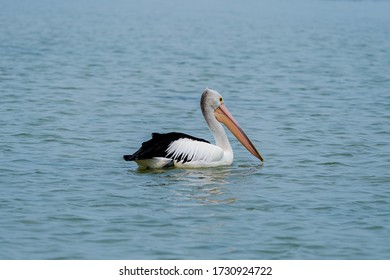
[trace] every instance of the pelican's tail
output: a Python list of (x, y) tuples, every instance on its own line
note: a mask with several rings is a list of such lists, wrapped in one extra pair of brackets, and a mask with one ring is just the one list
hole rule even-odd
[(133, 161), (134, 159), (133, 155), (124, 155), (123, 158), (125, 161)]

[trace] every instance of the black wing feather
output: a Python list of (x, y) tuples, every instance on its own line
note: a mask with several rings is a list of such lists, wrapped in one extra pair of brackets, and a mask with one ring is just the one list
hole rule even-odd
[[(173, 132), (164, 134), (156, 133), (152, 133), (152, 139), (142, 143), (141, 148), (131, 155), (123, 155), (124, 160), (129, 161), (148, 159), (155, 157), (163, 157), (170, 158), (166, 151), (171, 143), (177, 140), (184, 138), (188, 138), (193, 140), (198, 141), (209, 143), (209, 141), (199, 138), (194, 137), (183, 133)], [(185, 163), (189, 159), (185, 158), (178, 158), (177, 161), (184, 160)]]

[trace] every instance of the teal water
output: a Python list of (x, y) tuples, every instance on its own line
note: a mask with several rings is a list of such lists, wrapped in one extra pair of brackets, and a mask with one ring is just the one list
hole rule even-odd
[[(390, 22), (388, 1), (107, 1), (22, 1), (0, 0), (0, 259), (390, 259)], [(227, 106), (265, 158), (264, 167), (229, 134), (235, 154), (233, 166), (215, 169), (139, 171), (134, 164), (122, 161), (122, 155), (132, 153), (154, 132), (180, 131), (213, 141), (198, 107), (200, 96), (205, 87), (216, 89), (223, 95)]]

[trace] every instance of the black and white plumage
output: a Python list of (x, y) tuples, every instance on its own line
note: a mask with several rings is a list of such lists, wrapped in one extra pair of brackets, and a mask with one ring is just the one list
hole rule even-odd
[(224, 123), (237, 138), (251, 153), (263, 162), (263, 158), (246, 135), (239, 126), (225, 106), (221, 95), (213, 90), (207, 89), (202, 93), (201, 104), (202, 113), (214, 137), (217, 144), (213, 145), (209, 141), (182, 133), (174, 132), (163, 134), (157, 133), (153, 133), (151, 139), (143, 143), (140, 149), (133, 154), (124, 156), (125, 161), (134, 161), (142, 168), (156, 168), (173, 167), (186, 168), (211, 167), (229, 165), (233, 162), (233, 152), (221, 123)]
[[(209, 144), (211, 143), (206, 140), (199, 138), (194, 137), (187, 134), (175, 132), (172, 132), (164, 134), (156, 133), (152, 133), (152, 137), (149, 141), (143, 142), (141, 148), (132, 155), (125, 155), (124, 158), (127, 161), (134, 161), (149, 160), (153, 158), (165, 158), (171, 160), (166, 164), (169, 166), (173, 166), (174, 161), (185, 163), (194, 160), (197, 155), (195, 149), (196, 145), (185, 145), (188, 143), (199, 143), (199, 145), (203, 145), (200, 143)], [(180, 146), (185, 147), (187, 146), (188, 148), (193, 147), (193, 150), (184, 150), (180, 153)], [(177, 146), (179, 149), (176, 149)]]

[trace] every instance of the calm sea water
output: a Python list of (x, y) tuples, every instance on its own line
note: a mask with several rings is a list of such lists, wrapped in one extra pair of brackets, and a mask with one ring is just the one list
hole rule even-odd
[[(0, 1), (0, 259), (390, 259), (390, 22), (389, 1), (50, 1)], [(225, 103), (266, 159), (264, 167), (229, 134), (235, 154), (233, 166), (215, 169), (139, 171), (134, 163), (124, 162), (121, 155), (132, 153), (154, 132), (178, 131), (213, 140), (200, 112), (199, 99), (205, 87), (216, 89), (224, 96)]]

